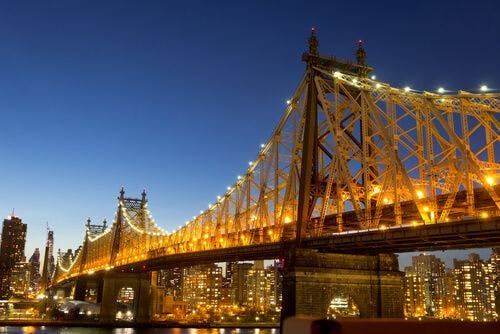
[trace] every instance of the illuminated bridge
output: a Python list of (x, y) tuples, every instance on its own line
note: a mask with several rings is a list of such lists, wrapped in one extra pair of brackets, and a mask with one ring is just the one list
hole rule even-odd
[[(51, 288), (74, 284), (75, 298), (81, 295), (80, 283), (95, 279), (105, 280), (101, 300), (110, 311), (100, 317), (113, 320), (114, 289), (135, 275), (145, 277), (157, 269), (213, 262), (278, 258), (285, 258), (283, 315), (320, 312), (304, 306), (308, 300), (301, 289), (315, 293), (305, 277), (307, 272), (323, 273), (315, 285), (335, 289), (333, 276), (359, 283), (350, 290), (361, 299), (358, 305), (371, 298), (371, 305), (361, 310), (363, 316), (399, 316), (398, 306), (389, 300), (398, 299), (398, 292), (391, 292), (400, 280), (396, 257), (387, 253), (408, 251), (491, 246), (500, 244), (500, 129), (500, 94), (484, 92), (433, 93), (395, 87), (370, 77), (371, 67), (365, 64), (365, 52), (360, 42), (356, 54), (356, 63), (318, 54), (318, 42), (313, 32), (309, 40), (309, 48), (302, 58), (307, 65), (304, 76), (287, 104), (282, 118), (267, 142), (262, 145), (246, 171), (204, 211), (172, 232), (167, 232), (156, 224), (150, 213), (145, 191), (140, 198), (127, 198), (122, 188), (115, 218), (110, 227), (99, 229), (88, 227), (80, 250), (73, 261), (59, 259)], [(367, 275), (378, 275), (378, 294), (363, 297), (363, 282)], [(147, 283), (140, 283), (137, 289), (148, 292)], [(340, 269), (351, 270), (349, 278), (341, 275)], [(145, 311), (138, 318), (146, 319), (150, 314)]]

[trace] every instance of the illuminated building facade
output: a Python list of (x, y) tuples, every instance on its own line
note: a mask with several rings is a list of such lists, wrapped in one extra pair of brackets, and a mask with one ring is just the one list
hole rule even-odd
[(498, 316), (500, 313), (500, 247), (495, 247), (497, 248), (493, 248), (492, 253), (490, 260), (490, 264), (493, 278), (495, 295), (495, 311)]
[(182, 268), (171, 268), (173, 269), (160, 270), (158, 273), (157, 282), (158, 286), (163, 287), (166, 295), (173, 296), (174, 300), (182, 300)]
[(199, 308), (214, 309), (220, 305), (223, 276), (222, 278), (222, 268), (214, 264), (212, 265), (201, 265), (183, 269), (182, 292), (183, 300), (188, 303), (191, 309)]
[(264, 269), (263, 261), (255, 261), (253, 268), (248, 271), (246, 283), (247, 298), (245, 304), (250, 308), (263, 312), (270, 310), (275, 310), (277, 305), (276, 292), (276, 277), (274, 269)]
[(30, 282), (31, 264), (28, 262), (17, 262), (13, 267), (10, 273), (9, 278), (9, 284), (10, 296), (15, 298), (26, 299), (29, 297), (31, 289), (30, 286)]
[(421, 277), (414, 271), (412, 267), (406, 267), (405, 270), (405, 276), (403, 280), (404, 296), (405, 296), (404, 307), (404, 313), (406, 317), (419, 317), (425, 315), (425, 297), (423, 289), (424, 285), (423, 278)]
[(458, 313), (461, 318), (473, 321), (487, 321), (496, 319), (497, 315), (495, 311), (495, 286), (492, 272), (493, 272), (491, 264), (481, 260), (478, 254), (470, 254), (468, 260), (454, 260), (455, 290)]
[(10, 294), (10, 284), (9, 282), (10, 274), (16, 263), (25, 261), (25, 257), (24, 255), (27, 225), (22, 223), (22, 219), (13, 215), (3, 220), (2, 236), (0, 250), (0, 298), (8, 298)]
[(231, 267), (231, 298), (234, 303), (240, 306), (245, 305), (248, 298), (248, 288), (247, 284), (249, 271), (253, 268), (253, 263), (233, 263)]
[(40, 253), (39, 248), (35, 248), (34, 252), (33, 253), (28, 262), (30, 263), (30, 286), (31, 290), (35, 295), (38, 291), (41, 277), (40, 272)]
[(41, 286), (44, 290), (49, 284), (54, 271), (55, 267), (53, 252), (54, 238), (54, 234), (52, 230), (48, 230), (47, 235), (47, 241), (45, 249), (44, 259), (43, 266), (41, 282)]
[(424, 297), (425, 314), (431, 316), (442, 317), (444, 311), (443, 306), (443, 301), (447, 293), (445, 286), (445, 281), (446, 271), (444, 262), (435, 256), (426, 254), (422, 254), (412, 257), (412, 270), (420, 279), (422, 286), (422, 290)]

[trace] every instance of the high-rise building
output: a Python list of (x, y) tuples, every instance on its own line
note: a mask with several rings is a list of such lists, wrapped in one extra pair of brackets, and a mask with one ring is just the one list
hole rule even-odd
[(418, 275), (413, 269), (413, 267), (405, 267), (405, 275), (403, 281), (403, 286), (405, 299), (404, 304), (404, 313), (406, 317), (419, 317), (425, 315), (425, 306), (424, 285), (424, 281), (422, 277)]
[(31, 289), (30, 286), (30, 282), (31, 264), (28, 262), (17, 262), (13, 267), (10, 273), (9, 278), (9, 284), (10, 296), (17, 298), (26, 299), (29, 297)]
[(455, 289), (458, 312), (462, 318), (474, 321), (493, 320), (497, 318), (495, 310), (495, 297), (493, 277), (491, 264), (481, 260), (478, 254), (470, 254), (468, 259), (461, 261), (454, 259)]
[(22, 219), (13, 215), (3, 221), (2, 236), (0, 250), (0, 298), (7, 298), (10, 294), (9, 283), (10, 273), (16, 263), (25, 261), (25, 257), (24, 253), (27, 225), (22, 223)]
[(454, 271), (451, 269), (446, 269), (445, 280), (445, 288), (446, 294), (442, 301), (442, 310), (441, 317), (451, 319), (460, 319), (457, 309), (456, 301), (455, 296), (456, 295), (455, 288), (455, 280)]
[(493, 280), (495, 295), (495, 310), (497, 315), (500, 315), (500, 247), (496, 247), (492, 249), (492, 254), (490, 259), (490, 263), (492, 271)]
[(218, 308), (221, 300), (222, 274), (222, 268), (214, 264), (210, 265), (201, 265), (183, 269), (182, 292), (183, 300), (188, 302), (190, 309), (197, 309), (201, 308), (207, 310)]
[(235, 304), (242, 306), (246, 303), (248, 296), (247, 284), (248, 277), (248, 273), (253, 267), (253, 263), (234, 263), (231, 267), (231, 298)]
[(276, 277), (274, 269), (265, 269), (264, 266), (263, 261), (255, 261), (254, 267), (248, 270), (246, 285), (247, 298), (245, 304), (252, 309), (262, 312), (265, 312), (271, 310), (276, 310), (277, 303), (276, 292)]
[(178, 268), (174, 268), (168, 269), (158, 271), (157, 280), (157, 286), (163, 287), (166, 295), (173, 296), (174, 300), (182, 300), (182, 269)]
[(39, 290), (39, 286), (41, 277), (40, 272), (40, 253), (39, 248), (35, 248), (35, 250), (29, 260), (30, 266), (30, 286), (31, 290), (34, 294)]
[(53, 255), (54, 235), (52, 230), (48, 230), (47, 237), (47, 241), (45, 249), (43, 268), (42, 272), (41, 285), (41, 289), (46, 289), (50, 282), (53, 273), (55, 269), (54, 257)]
[(444, 312), (443, 306), (443, 300), (448, 292), (445, 289), (445, 278), (446, 274), (445, 265), (443, 261), (433, 255), (421, 254), (420, 255), (412, 257), (412, 265), (411, 269), (414, 274), (420, 278), (419, 282), (422, 284), (422, 290), (424, 297), (424, 306), (426, 315), (433, 316), (442, 317)]

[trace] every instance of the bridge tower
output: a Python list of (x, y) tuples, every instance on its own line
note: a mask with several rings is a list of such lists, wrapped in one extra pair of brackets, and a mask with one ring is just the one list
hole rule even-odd
[[(334, 182), (341, 182), (325, 175), (319, 175), (319, 165), (318, 150), (324, 150), (319, 141), (318, 122), (318, 109), (321, 105), (318, 99), (318, 89), (316, 79), (319, 74), (318, 67), (333, 72), (338, 70), (361, 78), (366, 77), (373, 69), (365, 64), (366, 53), (360, 40), (356, 54), (357, 63), (339, 60), (332, 57), (320, 56), (318, 49), (319, 43), (313, 27), (308, 43), (308, 51), (301, 57), (306, 64), (307, 91), (305, 99), (303, 141), (300, 171), (300, 180), (297, 213), (295, 244), (287, 252), (283, 277), (282, 321), (287, 317), (297, 315), (324, 317), (330, 303), (336, 297), (347, 296), (353, 299), (359, 310), (361, 317), (402, 317), (403, 313), (401, 281), (401, 274), (398, 269), (397, 255), (391, 254), (369, 255), (354, 255), (323, 253), (313, 250), (301, 248), (303, 240), (307, 235), (313, 212), (317, 201), (322, 198), (326, 202), (325, 193), (330, 192)], [(360, 122), (361, 141), (358, 145), (363, 145), (363, 134), (369, 136), (371, 132), (371, 124)], [(363, 166), (371, 171), (363, 181), (368, 183), (371, 176), (378, 172), (371, 166)], [(359, 97), (356, 103), (363, 104)], [(339, 220), (339, 229), (343, 223)]]
[[(101, 304), (100, 321), (104, 323), (115, 322), (118, 310), (117, 299), (121, 289), (126, 288), (132, 289), (134, 296), (132, 311), (135, 322), (146, 322), (150, 320), (151, 310), (151, 296), (152, 292), (151, 279), (151, 272), (147, 271), (143, 272), (134, 272), (134, 268), (127, 272), (111, 270), (109, 269), (102, 274), (101, 292), (102, 297)], [(122, 186), (120, 193), (114, 233), (112, 237), (111, 250), (108, 268), (112, 268), (116, 262), (118, 254), (129, 244), (128, 240), (123, 240), (122, 235), (126, 227), (124, 212), (134, 217), (138, 223), (138, 226), (147, 230), (151, 227), (149, 221), (145, 219), (147, 199), (145, 189), (142, 193), (140, 199), (125, 197), (125, 192)]]

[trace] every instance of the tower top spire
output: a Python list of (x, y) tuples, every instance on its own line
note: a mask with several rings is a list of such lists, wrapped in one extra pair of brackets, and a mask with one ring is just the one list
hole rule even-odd
[(315, 27), (312, 27), (311, 30), (311, 35), (308, 40), (309, 50), (309, 54), (314, 55), (319, 55), (318, 48), (319, 43), (318, 40), (315, 35), (316, 31)]
[(363, 42), (360, 38), (357, 43), (358, 47), (356, 53), (357, 64), (363, 66), (367, 65), (366, 64), (365, 62), (366, 58), (366, 52), (364, 48), (363, 47)]
[(122, 200), (124, 199), (124, 193), (125, 195), (124, 187), (122, 186), (120, 191), (120, 195), (119, 199)]
[(146, 203), (147, 199), (146, 201), (146, 191), (144, 188), (142, 194), (141, 192), (142, 198), (142, 202), (143, 204)]

